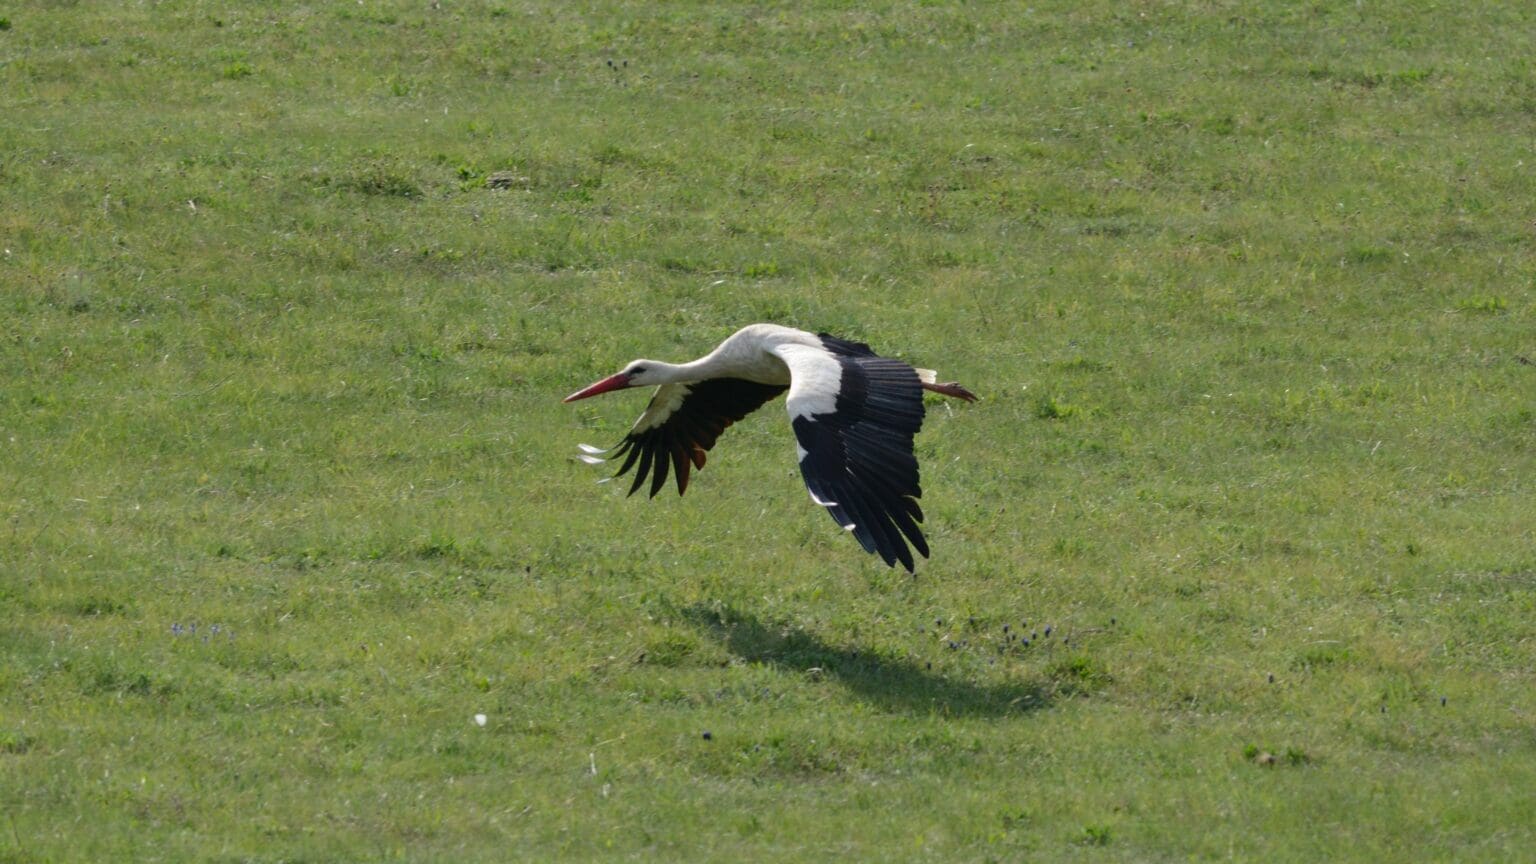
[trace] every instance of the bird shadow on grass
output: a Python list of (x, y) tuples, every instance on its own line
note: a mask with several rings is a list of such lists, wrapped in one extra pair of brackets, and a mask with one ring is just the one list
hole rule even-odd
[(695, 604), (679, 611), (690, 624), (720, 642), (725, 649), (742, 660), (797, 672), (819, 674), (838, 681), (861, 699), (884, 711), (959, 716), (1015, 716), (1048, 707), (1052, 701), (1052, 687), (1041, 683), (980, 684), (951, 678), (926, 668), (926, 663), (882, 653), (834, 645), (799, 627), (766, 624), (751, 614), (726, 606)]

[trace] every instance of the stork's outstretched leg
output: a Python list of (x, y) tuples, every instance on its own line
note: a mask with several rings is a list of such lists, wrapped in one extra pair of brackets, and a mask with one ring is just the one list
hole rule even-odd
[(923, 389), (969, 402), (973, 402), (977, 400), (976, 396), (957, 382), (949, 382), (941, 383), (937, 382), (937, 374), (934, 370), (922, 368), (915, 368)]
[(923, 389), (938, 393), (946, 396), (972, 402), (976, 401), (978, 397), (967, 389), (957, 382), (934, 383), (922, 382)]

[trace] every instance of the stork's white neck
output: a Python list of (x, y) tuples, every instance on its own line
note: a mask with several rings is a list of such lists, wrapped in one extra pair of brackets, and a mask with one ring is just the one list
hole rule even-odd
[(638, 383), (653, 384), (686, 383), (715, 378), (738, 378), (765, 384), (786, 385), (790, 383), (789, 367), (771, 350), (777, 345), (789, 342), (819, 346), (819, 339), (812, 334), (791, 328), (768, 324), (755, 324), (741, 329), (733, 334), (707, 355), (691, 362), (676, 364), (650, 360), (636, 361), (644, 364), (647, 372)]
[(645, 360), (646, 373), (644, 377), (644, 383), (660, 385), (675, 383), (689, 383), (712, 377), (716, 377), (705, 364), (707, 357), (684, 364), (674, 364), (661, 361)]

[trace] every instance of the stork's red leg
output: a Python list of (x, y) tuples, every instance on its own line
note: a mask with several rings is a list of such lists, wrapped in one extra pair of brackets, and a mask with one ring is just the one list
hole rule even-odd
[(949, 397), (961, 399), (968, 402), (975, 402), (978, 397), (963, 386), (957, 382), (947, 382), (943, 383), (925, 383), (921, 385), (923, 389), (938, 393)]

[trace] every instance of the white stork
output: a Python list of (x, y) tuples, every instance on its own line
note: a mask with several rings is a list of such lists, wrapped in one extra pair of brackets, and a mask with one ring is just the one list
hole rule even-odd
[[(977, 398), (959, 383), (936, 383), (936, 373), (877, 355), (865, 344), (761, 322), (740, 329), (703, 358), (681, 365), (642, 359), (564, 399), (569, 402), (624, 388), (658, 386), (645, 411), (611, 456), (625, 458), (616, 478), (639, 464), (629, 495), (651, 477), (650, 493), (653, 498), (666, 482), (670, 460), (680, 496), (686, 490), (691, 466), (702, 469), (708, 452), (725, 428), (786, 390), (801, 472), (813, 502), (822, 507), (869, 552), (877, 554), (891, 567), (899, 560), (910, 573), (915, 569), (908, 543), (926, 558), (930, 552), (917, 523), (921, 522), (919, 471), (912, 444), (924, 418), (923, 389), (972, 402)], [(609, 451), (582, 444), (581, 460), (598, 465)]]

